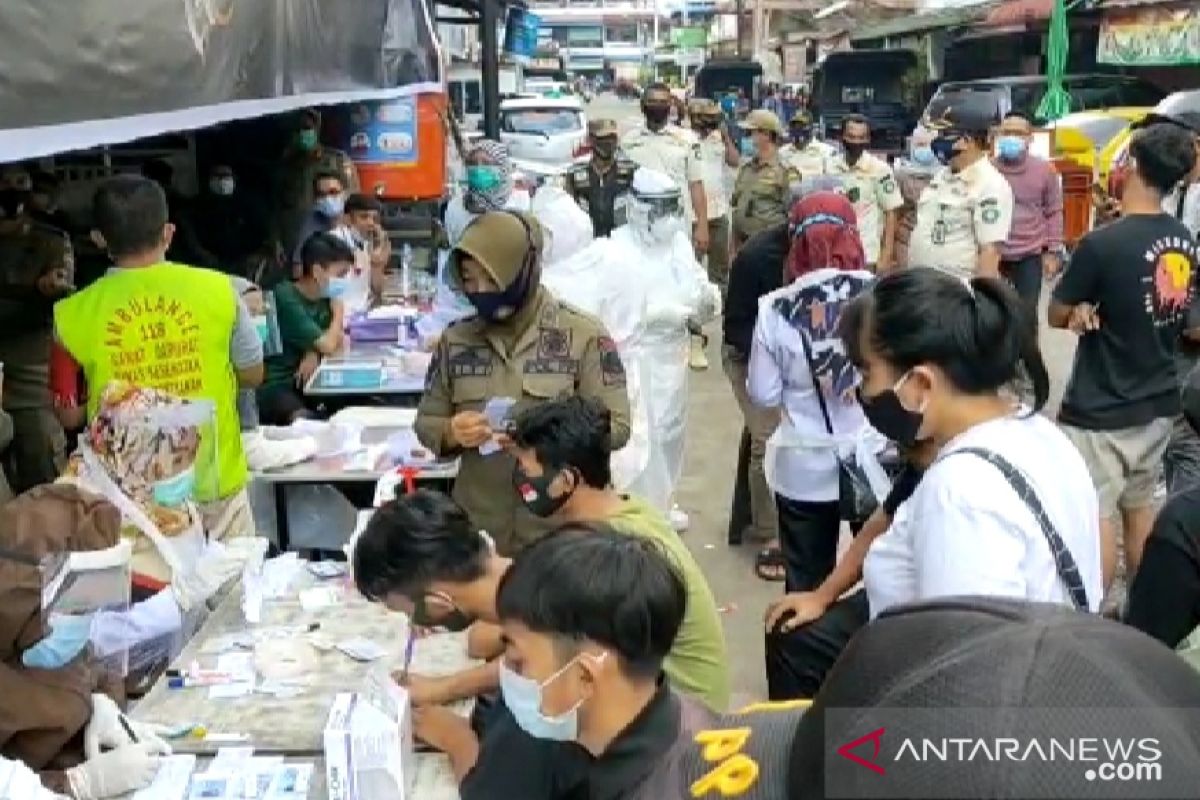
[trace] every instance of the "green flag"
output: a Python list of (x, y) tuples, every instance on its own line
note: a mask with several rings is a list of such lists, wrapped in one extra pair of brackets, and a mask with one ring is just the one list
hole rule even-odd
[(1064, 80), (1069, 49), (1069, 36), (1067, 22), (1067, 10), (1065, 0), (1055, 0), (1050, 22), (1047, 46), (1047, 91), (1036, 112), (1037, 117), (1050, 121), (1058, 120), (1071, 112), (1071, 98), (1064, 86)]

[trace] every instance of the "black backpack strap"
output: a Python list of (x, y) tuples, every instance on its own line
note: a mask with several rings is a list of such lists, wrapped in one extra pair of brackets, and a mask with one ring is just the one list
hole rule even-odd
[(1034, 488), (1018, 469), (997, 453), (981, 448), (968, 447), (951, 451), (946, 457), (961, 453), (974, 455), (988, 462), (998, 469), (1038, 522), (1049, 546), (1059, 575), (1065, 585), (1072, 602), (1077, 610), (1086, 611), (1090, 610), (1086, 591), (1076, 561), (1052, 523), (1040, 501)]

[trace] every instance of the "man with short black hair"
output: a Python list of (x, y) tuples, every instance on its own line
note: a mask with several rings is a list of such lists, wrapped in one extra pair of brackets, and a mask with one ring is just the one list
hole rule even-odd
[(1043, 279), (1054, 277), (1060, 269), (1060, 254), (1063, 244), (1063, 204), (1061, 180), (1052, 163), (1029, 153), (1033, 130), (1030, 120), (1018, 112), (1010, 111), (1002, 120), (997, 141), (997, 157), (994, 164), (1010, 185), (1013, 195), (1013, 219), (1008, 239), (1001, 246), (1000, 274), (1011, 283), (1036, 319)]
[(382, 225), (383, 205), (377, 197), (364, 194), (352, 194), (346, 199), (342, 224), (331, 232), (345, 241), (354, 251), (355, 263), (344, 300), (349, 313), (363, 312), (381, 299), (384, 287), (386, 272), (392, 252), (389, 238)]
[(314, 233), (330, 233), (342, 224), (346, 200), (345, 182), (337, 173), (330, 171), (318, 171), (314, 176), (312, 183), (313, 202), (300, 225), (293, 255), (293, 265), (300, 264), (300, 249)]
[(870, 122), (866, 117), (858, 114), (852, 114), (843, 119), (841, 127), (841, 150), (827, 161), (827, 174), (840, 178), (843, 191), (855, 209), (859, 234), (868, 267), (883, 273), (893, 268), (896, 226), (899, 209), (903, 206), (903, 199), (899, 191), (892, 168), (887, 162), (869, 152), (872, 134)]
[(259, 413), (264, 424), (287, 425), (299, 418), (310, 416), (311, 410), (304, 398), (303, 389), (318, 367), (323, 357), (338, 352), (344, 344), (345, 307), (342, 298), (348, 287), (348, 274), (354, 267), (354, 252), (344, 241), (330, 233), (314, 233), (299, 248), (300, 278), (280, 284), (274, 291), (275, 308), (283, 351), (266, 359), (266, 380), (258, 392)]
[(620, 494), (611, 487), (609, 413), (595, 401), (576, 397), (532, 407), (517, 418), (512, 435), (516, 467), (516, 490), (532, 514), (565, 523), (603, 523), (617, 531), (657, 542), (673, 558), (686, 584), (688, 596), (687, 612), (665, 668), (675, 688), (696, 697), (718, 712), (728, 705), (730, 680), (723, 631), (715, 599), (704, 574), (692, 554), (662, 514), (642, 499)]
[(116, 266), (98, 281), (54, 305), (54, 321), (57, 340), (85, 375), (87, 416), (94, 414), (106, 386), (115, 380), (164, 391), (189, 399), (212, 401), (215, 408), (215, 436), (202, 436), (196, 464), (195, 500), (199, 501), (207, 533), (214, 538), (254, 534), (253, 522), (245, 489), (248, 472), (242, 445), (237, 404), (238, 387), (254, 387), (263, 381), (262, 345), (244, 302), (238, 297), (227, 276), (210, 270), (166, 262), (165, 257), (174, 235), (163, 190), (148, 178), (125, 175), (107, 179), (96, 192), (93, 202), (94, 240), (109, 253)]
[(1163, 211), (1163, 199), (1194, 167), (1196, 154), (1190, 133), (1174, 124), (1153, 124), (1135, 133), (1130, 144), (1132, 168), (1123, 193), (1123, 217), (1086, 235), (1076, 247), (1064, 276), (1055, 289), (1048, 314), (1050, 326), (1077, 332), (1080, 338), (1058, 421), (1083, 455), (1100, 496), (1101, 528), (1106, 582), (1112, 579), (1116, 565), (1116, 525), (1119, 512), (1124, 533), (1127, 574), (1135, 575), (1155, 517), (1154, 493), (1158, 472), (1180, 405), (1177, 355), (1182, 334), (1193, 338), (1194, 321), (1188, 319), (1200, 251), (1184, 225)]

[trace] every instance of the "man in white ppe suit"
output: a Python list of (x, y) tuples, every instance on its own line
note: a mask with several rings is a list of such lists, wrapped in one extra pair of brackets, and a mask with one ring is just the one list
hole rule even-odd
[[(599, 316), (616, 342), (627, 374), (633, 420), (630, 444), (614, 455), (614, 479), (619, 489), (636, 493), (669, 515), (680, 530), (688, 525), (685, 513), (672, 507), (673, 494), (681, 474), (687, 406), (689, 318), (703, 323), (715, 317), (720, 311), (720, 294), (695, 257), (687, 232), (680, 189), (667, 175), (640, 167), (633, 178), (627, 224), (577, 253), (548, 264), (542, 280), (557, 296)], [(561, 237), (550, 223), (551, 237)]]

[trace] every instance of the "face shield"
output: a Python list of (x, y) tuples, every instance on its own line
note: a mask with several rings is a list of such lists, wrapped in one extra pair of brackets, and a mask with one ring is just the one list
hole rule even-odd
[(678, 191), (651, 194), (635, 192), (629, 204), (628, 215), (630, 224), (640, 239), (649, 244), (663, 245), (670, 242), (674, 237), (675, 233), (682, 230), (684, 221), (682, 201)]
[(105, 550), (51, 554), (41, 559), (36, 568), (40, 581), (39, 621), (43, 636), (21, 653), (22, 664), (29, 669), (55, 670), (64, 668), (83, 657), (88, 658), (90, 667), (114, 679), (123, 679), (129, 670), (129, 646), (123, 637), (106, 637), (106, 631), (115, 630), (111, 620), (118, 620), (129, 611), (131, 599), (131, 546), (123, 541)]

